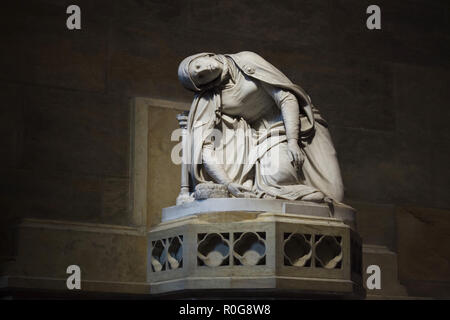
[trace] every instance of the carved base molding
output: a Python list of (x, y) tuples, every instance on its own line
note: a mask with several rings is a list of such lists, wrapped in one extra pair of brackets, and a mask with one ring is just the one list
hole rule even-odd
[(365, 293), (362, 284), (362, 253), (361, 240), (357, 233), (339, 219), (297, 214), (279, 213), (235, 212), (213, 212), (181, 218), (162, 223), (148, 232), (148, 249), (147, 278), (152, 294), (177, 294), (188, 291), (220, 290), (224, 291), (247, 290), (271, 290), (275, 292), (285, 292), (314, 295), (331, 295), (335, 297), (364, 297)]

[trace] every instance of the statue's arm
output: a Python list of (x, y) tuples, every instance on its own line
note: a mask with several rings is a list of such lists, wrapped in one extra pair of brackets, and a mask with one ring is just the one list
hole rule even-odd
[(266, 91), (273, 99), (281, 111), (286, 132), (286, 136), (288, 143), (289, 152), (296, 165), (301, 165), (304, 159), (304, 157), (298, 143), (300, 127), (299, 108), (298, 101), (294, 94), (286, 90), (264, 83), (261, 84)]
[(279, 88), (263, 83), (263, 86), (266, 91), (273, 99), (278, 107), (280, 108), (282, 115), (286, 131), (286, 135), (288, 140), (298, 140), (300, 127), (299, 112), (299, 105), (297, 99), (294, 94), (286, 90)]
[(213, 178), (216, 183), (227, 185), (228, 186), (232, 182), (222, 165), (218, 163), (216, 158), (213, 146), (211, 143), (205, 143), (202, 148), (202, 163), (210, 177)]
[(233, 196), (238, 197), (247, 197), (251, 198), (256, 197), (251, 191), (251, 190), (237, 183), (234, 183), (229, 177), (224, 168), (217, 160), (215, 156), (214, 149), (211, 143), (207, 143), (203, 145), (202, 152), (202, 158), (203, 164), (207, 172), (211, 178), (213, 178), (216, 183), (222, 184), (226, 186), (228, 190)]

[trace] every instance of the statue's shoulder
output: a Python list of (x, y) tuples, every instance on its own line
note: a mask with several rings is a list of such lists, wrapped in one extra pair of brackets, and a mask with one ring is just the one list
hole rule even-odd
[(258, 54), (254, 52), (250, 51), (243, 51), (238, 53), (232, 54), (230, 54), (231, 57), (236, 59), (240, 61), (256, 62), (262, 62), (267, 63), (267, 61), (262, 57)]
[(232, 55), (229, 55), (236, 63), (243, 72), (247, 75), (269, 84), (281, 86), (285, 85), (290, 86), (292, 85), (292, 82), (278, 69), (262, 57), (255, 52), (247, 51), (243, 51)]
[(263, 59), (260, 55), (254, 52), (250, 51), (244, 51), (234, 54), (242, 58), (256, 58)]

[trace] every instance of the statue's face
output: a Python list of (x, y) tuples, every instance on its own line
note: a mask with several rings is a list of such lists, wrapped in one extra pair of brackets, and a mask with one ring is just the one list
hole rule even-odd
[(189, 72), (191, 77), (196, 84), (200, 86), (204, 85), (212, 81), (221, 75), (223, 68), (222, 64), (211, 56), (202, 56), (204, 57), (199, 57), (192, 61), (189, 66)]

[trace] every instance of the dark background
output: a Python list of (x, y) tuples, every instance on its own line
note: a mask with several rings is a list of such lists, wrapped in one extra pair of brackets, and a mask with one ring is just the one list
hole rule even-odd
[[(362, 216), (359, 228), (363, 238), (374, 244), (386, 246), (400, 254), (399, 275), (415, 294), (434, 295), (448, 287), (450, 280), (449, 254), (450, 186), (449, 72), (450, 68), (450, 2), (417, 0), (391, 1), (325, 0), (262, 1), (258, 0), (214, 1), (140, 1), (136, 0), (56, 1), (6, 1), (1, 8), (0, 30), (2, 42), (0, 53), (0, 141), (2, 256), (14, 256), (14, 223), (25, 217), (130, 225), (130, 102), (135, 97), (149, 97), (189, 102), (193, 96), (179, 85), (176, 73), (179, 62), (188, 55), (199, 52), (233, 53), (246, 50), (257, 52), (305, 89), (328, 122), (338, 155), (345, 185), (345, 201), (355, 207)], [(69, 31), (66, 27), (66, 7), (74, 3), (81, 7), (82, 30)], [(366, 7), (374, 3), (381, 7), (382, 30), (367, 30), (366, 25)], [(398, 218), (398, 208), (404, 208), (413, 218)], [(423, 268), (409, 270), (410, 264), (423, 263), (414, 259), (426, 261)], [(430, 211), (429, 220), (423, 221), (423, 214)], [(436, 278), (432, 266), (441, 270)]]

